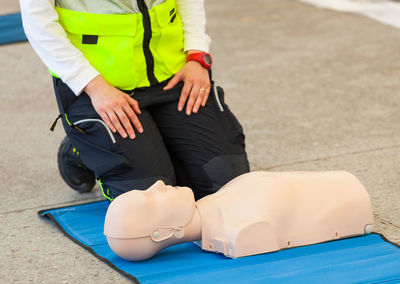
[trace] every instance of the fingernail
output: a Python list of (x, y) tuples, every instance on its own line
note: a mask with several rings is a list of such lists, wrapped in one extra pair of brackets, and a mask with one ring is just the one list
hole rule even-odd
[(130, 139), (134, 139), (135, 137), (135, 135), (130, 135)]
[(127, 134), (123, 134), (122, 136), (123, 138), (127, 138)]
[(178, 106), (178, 111), (182, 111), (182, 107), (180, 106)]
[(140, 128), (139, 131), (141, 133), (143, 133), (143, 128)]

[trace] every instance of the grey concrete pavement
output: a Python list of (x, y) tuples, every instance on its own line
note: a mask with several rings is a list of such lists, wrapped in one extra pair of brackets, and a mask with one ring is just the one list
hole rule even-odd
[(0, 5), (0, 15), (10, 14), (11, 13), (15, 13), (19, 12), (20, 8), (19, 7), (19, 1), (17, 0), (2, 0), (2, 1)]
[[(358, 176), (371, 195), (376, 221), (375, 230), (384, 234), (391, 240), (400, 243), (400, 107), (399, 93), (400, 31), (360, 16), (323, 10), (290, 0), (255, 0), (251, 1), (225, 0), (221, 1), (207, 1), (208, 31), (213, 39), (212, 50), (215, 60), (214, 77), (217, 83), (225, 88), (227, 102), (244, 126), (248, 153), (252, 170), (321, 170), (342, 169), (347, 170)], [(36, 213), (40, 209), (101, 199), (98, 186), (92, 194), (78, 194), (69, 189), (57, 174), (56, 155), (58, 145), (64, 134), (60, 124), (52, 134), (48, 129), (58, 114), (50, 79), (45, 68), (27, 43), (0, 46), (0, 151), (1, 155), (0, 172), (1, 203), (0, 208), (0, 283), (125, 283), (126, 279), (68, 239), (53, 225), (40, 219)], [(17, 8), (14, 0), (0, 2), (0, 12), (14, 12)]]

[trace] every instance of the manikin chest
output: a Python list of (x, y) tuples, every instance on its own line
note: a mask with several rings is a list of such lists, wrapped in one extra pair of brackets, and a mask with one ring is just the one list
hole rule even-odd
[(366, 226), (373, 223), (373, 217), (369, 195), (359, 181), (351, 173), (339, 172), (284, 172), (280, 173), (262, 172), (252, 172), (238, 177), (230, 182), (213, 195), (199, 200), (196, 204), (200, 212), (202, 225), (202, 249), (222, 253), (230, 257), (239, 257), (275, 251), (286, 248), (312, 244), (351, 236), (364, 234)]

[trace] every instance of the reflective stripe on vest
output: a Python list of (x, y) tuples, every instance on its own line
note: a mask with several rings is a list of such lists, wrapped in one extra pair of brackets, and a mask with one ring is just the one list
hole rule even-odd
[(77, 11), (56, 7), (60, 23), (66, 32), (68, 37), (74, 46), (81, 50), (93, 67), (112, 85), (123, 90), (131, 90), (138, 87), (146, 87), (165, 80), (177, 73), (185, 63), (183, 29), (181, 19), (176, 9), (175, 0), (168, 0), (147, 10), (144, 0), (138, 0), (138, 6), (142, 13), (120, 14), (100, 14)]
[[(55, 6), (71, 10), (90, 13), (103, 14), (119, 14), (136, 13), (140, 12), (138, 7), (137, 0), (55, 0)], [(161, 4), (165, 2), (165, 0), (144, 0), (148, 8), (151, 8), (157, 5)]]
[[(58, 7), (70, 10), (84, 12), (88, 13), (105, 14), (120, 14), (135, 13), (139, 12), (137, 5), (136, 0), (80, 0), (76, 1), (66, 0), (55, 0), (55, 6)], [(152, 7), (152, 5), (149, 6)]]

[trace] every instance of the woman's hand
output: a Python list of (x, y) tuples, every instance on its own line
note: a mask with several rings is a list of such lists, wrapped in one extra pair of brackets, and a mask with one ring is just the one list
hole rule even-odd
[(164, 88), (165, 91), (172, 88), (181, 81), (184, 81), (184, 85), (182, 90), (178, 104), (178, 110), (181, 112), (187, 100), (186, 114), (190, 116), (191, 112), (197, 113), (200, 107), (200, 105), (204, 107), (207, 101), (209, 95), (210, 89), (210, 81), (209, 74), (208, 70), (199, 63), (195, 61), (188, 61), (185, 65), (169, 82)]
[(135, 139), (135, 134), (131, 124), (133, 124), (140, 134), (143, 132), (143, 128), (136, 114), (141, 114), (138, 103), (127, 94), (108, 84), (101, 75), (97, 75), (84, 89), (90, 98), (94, 108), (99, 115), (110, 129), (115, 133), (118, 132), (123, 138), (127, 138), (127, 133), (131, 139)]

